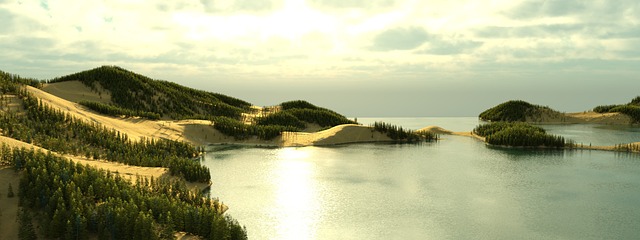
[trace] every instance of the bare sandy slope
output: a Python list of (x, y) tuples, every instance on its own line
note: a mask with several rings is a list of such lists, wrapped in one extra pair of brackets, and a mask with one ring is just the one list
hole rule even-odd
[(374, 142), (383, 142), (392, 141), (392, 139), (382, 133), (374, 131), (371, 127), (354, 124), (344, 124), (325, 130), (311, 133), (299, 132), (284, 132), (281, 138), (281, 146), (307, 146), (314, 145), (318, 146), (323, 145), (331, 145), (351, 143)]
[(417, 130), (420, 131), (424, 131), (431, 132), (435, 134), (450, 135), (462, 136), (475, 138), (479, 140), (484, 142), (486, 138), (477, 135), (470, 131), (468, 132), (454, 132), (443, 128), (438, 126), (430, 126)]
[[(67, 112), (76, 117), (86, 122), (100, 124), (108, 128), (111, 128), (127, 134), (132, 139), (148, 138), (180, 140), (185, 140), (184, 135), (184, 129), (186, 125), (203, 124), (201, 121), (153, 121), (136, 118), (121, 118), (102, 115), (96, 113), (78, 104), (51, 94), (39, 89), (28, 86), (27, 91), (43, 101), (42, 102), (54, 108)], [(210, 124), (208, 121), (204, 124)]]
[(44, 91), (72, 102), (87, 101), (93, 101), (105, 103), (111, 103), (111, 95), (109, 91), (105, 89), (103, 89), (100, 85), (96, 83), (96, 89), (99, 93), (93, 91), (88, 87), (79, 81), (67, 81), (58, 83), (44, 84), (41, 89)]
[(579, 124), (583, 123), (598, 124), (603, 124), (622, 125), (631, 124), (632, 122), (631, 118), (624, 114), (618, 113), (597, 113), (592, 111), (572, 113), (559, 113), (555, 112), (547, 111), (534, 118), (527, 118), (527, 122), (535, 123), (550, 124)]
[(444, 129), (444, 128), (437, 126), (427, 126), (416, 131), (421, 132), (429, 132), (435, 134), (452, 134), (452, 131)]
[(8, 95), (2, 95), (0, 101), (0, 113), (11, 112), (15, 112), (23, 110), (23, 105), (21, 100), (15, 95), (11, 95), (7, 94)]
[[(137, 140), (143, 138), (166, 139), (188, 142), (197, 146), (212, 143), (241, 143), (261, 145), (277, 145), (277, 142), (271, 141), (264, 141), (257, 139), (252, 139), (241, 141), (236, 141), (231, 137), (226, 136), (213, 128), (211, 121), (201, 120), (182, 120), (178, 121), (164, 120), (156, 121), (137, 118), (122, 118), (102, 115), (92, 111), (83, 106), (51, 94), (42, 90), (28, 86), (27, 91), (43, 101), (42, 102), (54, 108), (70, 113), (71, 115), (89, 123), (95, 123), (127, 134), (130, 139)], [(87, 87), (84, 91), (88, 91)], [(75, 89), (79, 91), (83, 89)]]

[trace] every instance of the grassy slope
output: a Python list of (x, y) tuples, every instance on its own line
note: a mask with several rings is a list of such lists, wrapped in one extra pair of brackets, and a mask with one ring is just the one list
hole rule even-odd
[(547, 107), (531, 104), (527, 102), (519, 100), (511, 100), (484, 111), (479, 116), (482, 120), (489, 121), (505, 121), (510, 122), (519, 121), (523, 122), (528, 120), (527, 119), (537, 118), (540, 114), (545, 113), (560, 113)]

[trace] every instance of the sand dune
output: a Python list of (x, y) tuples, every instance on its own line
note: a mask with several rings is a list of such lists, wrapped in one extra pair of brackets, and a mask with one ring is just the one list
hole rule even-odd
[(96, 90), (99, 92), (95, 92), (81, 82), (79, 81), (66, 81), (62, 82), (49, 84), (44, 84), (41, 89), (46, 92), (59, 97), (73, 102), (86, 101), (93, 101), (105, 103), (111, 103), (111, 95), (109, 91), (101, 87), (99, 83), (96, 82)]
[(281, 139), (281, 146), (308, 146), (313, 145), (317, 146), (324, 145), (331, 145), (351, 143), (374, 142), (385, 142), (392, 141), (392, 139), (382, 133), (374, 131), (371, 127), (354, 124), (344, 124), (346, 125), (341, 125), (322, 131), (310, 133), (300, 132), (283, 132)]
[(538, 116), (534, 118), (527, 118), (527, 122), (539, 124), (583, 124), (581, 123), (600, 124), (624, 125), (633, 123), (630, 117), (624, 114), (618, 113), (598, 113), (591, 111), (585, 111), (587, 112), (567, 113), (560, 113), (544, 112)]
[(449, 130), (447, 130), (438, 126), (429, 126), (422, 128), (416, 131), (420, 132), (422, 131), (426, 132), (430, 132), (434, 134), (452, 134), (453, 132)]
[[(205, 135), (199, 136), (198, 132), (204, 132), (204, 129), (209, 128), (212, 122), (200, 120), (164, 121), (166, 120), (155, 121), (136, 118), (122, 118), (102, 115), (94, 112), (83, 106), (51, 94), (42, 90), (28, 86), (27, 91), (43, 101), (42, 102), (54, 108), (70, 113), (71, 115), (89, 123), (96, 123), (109, 128), (125, 133), (132, 139), (148, 138), (163, 139), (167, 139), (181, 141), (186, 141), (198, 145), (204, 142), (199, 139), (204, 139)], [(185, 137), (185, 131), (188, 126), (195, 129), (191, 129), (194, 136)]]
[[(269, 141), (259, 139), (255, 137), (244, 140), (236, 140), (232, 137), (227, 136), (212, 127), (213, 122), (205, 120), (155, 121), (136, 118), (122, 118), (100, 115), (80, 105), (33, 87), (26, 87), (29, 92), (50, 106), (68, 112), (78, 118), (90, 123), (97, 123), (127, 134), (133, 139), (146, 138), (167, 139), (188, 142), (195, 145), (217, 144), (226, 143), (273, 146), (294, 146), (327, 145), (362, 142), (371, 142), (388, 141), (392, 140), (385, 135), (374, 131), (369, 127), (353, 124), (337, 126), (333, 128), (317, 132), (286, 132), (281, 136)], [(307, 131), (314, 131), (321, 128), (311, 123)], [(88, 87), (84, 90), (77, 88), (78, 91), (87, 91)]]

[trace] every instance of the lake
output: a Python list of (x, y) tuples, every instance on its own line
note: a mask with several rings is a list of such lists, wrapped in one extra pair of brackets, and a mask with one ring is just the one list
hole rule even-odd
[[(640, 222), (640, 154), (634, 154), (581, 150), (524, 150), (491, 148), (472, 138), (457, 136), (443, 136), (442, 141), (419, 144), (359, 144), (325, 147), (277, 148), (253, 148), (234, 146), (212, 147), (202, 162), (211, 169), (213, 185), (211, 195), (219, 198), (230, 207), (229, 214), (246, 226), (250, 239), (637, 239)], [(580, 142), (607, 145), (640, 140), (639, 128), (590, 125), (546, 125), (548, 131)], [(367, 124), (376, 121), (383, 121), (415, 129), (430, 125), (436, 125), (454, 131), (469, 131), (478, 124), (477, 118), (359, 118), (359, 122)]]

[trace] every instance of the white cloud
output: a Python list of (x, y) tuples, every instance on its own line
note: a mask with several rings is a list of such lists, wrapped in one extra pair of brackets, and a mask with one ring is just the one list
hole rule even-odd
[(1, 66), (17, 69), (26, 64), (47, 68), (76, 66), (81, 70), (103, 64), (123, 64), (145, 69), (169, 72), (180, 67), (190, 77), (209, 79), (211, 75), (250, 79), (254, 78), (275, 80), (282, 79), (360, 79), (370, 77), (398, 80), (397, 73), (407, 79), (451, 77), (451, 71), (465, 71), (468, 78), (485, 73), (472, 69), (486, 68), (488, 63), (496, 65), (514, 63), (553, 64), (593, 59), (617, 61), (637, 61), (640, 47), (640, 4), (636, 1), (506, 1), (470, 1), (466, 0), (440, 1), (281, 0), (263, 1), (197, 1), (181, 0), (158, 3), (154, 1), (62, 1), (0, 2), (0, 49), (5, 57), (0, 62)]

